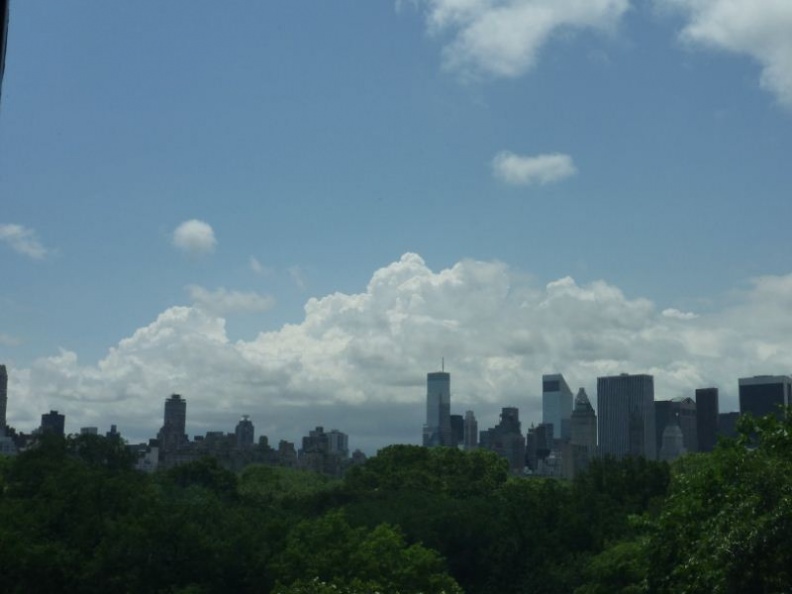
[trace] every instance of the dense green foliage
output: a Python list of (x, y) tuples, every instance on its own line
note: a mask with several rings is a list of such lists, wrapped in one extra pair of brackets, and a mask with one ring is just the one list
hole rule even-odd
[(631, 530), (593, 559), (587, 569), (586, 584), (577, 590), (577, 594), (632, 593), (780, 593), (792, 591), (792, 411), (786, 410), (783, 419), (741, 417), (738, 439), (722, 441), (713, 453), (686, 456), (675, 463), (669, 493), (654, 514), (631, 518)]
[(149, 476), (135, 471), (129, 453), (120, 442), (94, 436), (47, 439), (16, 458), (0, 459), (0, 592), (246, 593), (317, 594), (426, 593), (507, 594), (511, 593), (784, 592), (792, 587), (792, 419), (780, 423), (772, 419), (745, 420), (740, 440), (721, 444), (713, 454), (690, 455), (673, 465), (636, 459), (595, 461), (576, 481), (510, 477), (505, 461), (491, 452), (390, 446), (339, 481), (303, 471), (252, 465), (237, 476), (209, 458)]

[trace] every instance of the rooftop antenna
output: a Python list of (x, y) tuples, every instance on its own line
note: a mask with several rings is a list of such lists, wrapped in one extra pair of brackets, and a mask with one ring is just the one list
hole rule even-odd
[(441, 371), (444, 372), (444, 357), (442, 357), (441, 360)]

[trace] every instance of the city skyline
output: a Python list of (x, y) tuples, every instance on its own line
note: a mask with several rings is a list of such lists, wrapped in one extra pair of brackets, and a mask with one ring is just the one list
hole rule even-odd
[[(710, 451), (716, 435), (734, 436), (736, 416), (747, 412), (761, 417), (771, 411), (780, 414), (767, 398), (778, 400), (777, 404), (788, 401), (792, 377), (760, 375), (737, 379), (740, 390), (740, 410), (719, 413), (718, 388), (696, 388), (694, 401), (691, 397), (668, 399), (654, 397), (654, 379), (651, 375), (622, 373), (617, 376), (597, 378), (597, 410), (593, 407), (583, 387), (579, 389), (570, 419), (566, 419), (568, 435), (553, 439), (553, 423), (547, 423), (544, 405), (541, 423), (531, 422), (525, 434), (516, 433), (525, 452), (526, 437), (530, 440), (535, 430), (542, 432), (542, 443), (571, 444), (573, 448), (580, 446), (588, 452), (584, 457), (591, 458), (595, 443), (598, 455), (622, 457), (635, 455), (656, 459), (665, 440), (664, 429), (671, 426), (678, 430), (680, 448), (687, 452)], [(467, 450), (483, 447), (513, 458), (515, 453), (503, 454), (500, 438), (494, 442), (492, 437), (505, 431), (510, 434), (519, 426), (519, 407), (502, 407), (496, 427), (479, 432), (474, 412), (466, 410), (465, 415), (451, 413), (450, 372), (427, 372), (425, 403), (426, 421), (423, 426), (421, 443), (425, 447), (448, 446)], [(156, 436), (160, 451), (173, 454), (193, 441), (204, 439), (200, 431), (190, 435), (187, 431), (186, 401), (180, 394), (172, 394), (165, 399), (163, 424)], [(238, 448), (241, 442), (252, 444), (254, 430), (250, 415), (244, 413), (231, 434), (217, 431), (217, 427), (209, 428), (205, 435), (235, 435)], [(22, 433), (29, 436), (58, 427), (56, 432), (62, 435), (78, 431), (66, 431), (64, 414), (52, 410), (41, 416), (41, 424), (32, 431)], [(542, 375), (542, 405), (547, 403), (546, 395), (564, 394), (566, 387), (563, 374)], [(409, 441), (383, 443), (380, 439), (374, 448), (368, 443), (368, 454), (372, 455), (381, 447)], [(136, 436), (125, 441), (131, 445), (136, 441), (141, 445), (155, 438)], [(261, 437), (292, 444), (281, 435), (275, 436), (262, 433)], [(98, 427), (82, 426), (78, 433), (98, 433)], [(573, 467), (558, 468), (550, 473), (574, 473)], [(558, 454), (579, 457), (583, 452), (562, 451)], [(120, 435), (116, 423), (111, 423), (109, 434)], [(7, 373), (0, 373), (0, 389), (7, 383)], [(599, 419), (596, 411), (601, 407), (604, 413)], [(336, 434), (348, 436), (334, 429), (329, 434)], [(0, 426), (0, 438), (6, 434)], [(5, 366), (0, 364), (0, 372), (5, 372)], [(704, 408), (697, 413), (698, 404)]]
[[(480, 448), (494, 451), (508, 460), (512, 473), (526, 472), (571, 479), (595, 457), (645, 457), (651, 460), (672, 461), (683, 454), (710, 451), (717, 436), (736, 437), (735, 421), (740, 414), (783, 416), (779, 407), (788, 403), (792, 376), (761, 375), (738, 379), (740, 390), (740, 412), (718, 413), (718, 392), (716, 388), (695, 389), (696, 398), (654, 399), (654, 379), (651, 375), (622, 373), (617, 376), (597, 377), (597, 402), (603, 416), (597, 415), (584, 389), (580, 388), (574, 400), (574, 409), (567, 421), (568, 436), (553, 438), (553, 422), (532, 423), (524, 435), (520, 428), (519, 407), (502, 407), (498, 425), (478, 432), (474, 411), (466, 411), (465, 415), (450, 414), (450, 373), (443, 371), (427, 373), (426, 422), (423, 426), (423, 447), (449, 447), (467, 451)], [(349, 458), (349, 435), (336, 429), (326, 433), (321, 425), (309, 431), (298, 454), (293, 441), (276, 438), (278, 449), (271, 448), (269, 435), (261, 434), (257, 440), (250, 415), (244, 414), (231, 433), (215, 429), (190, 437), (186, 431), (186, 400), (178, 394), (172, 394), (164, 401), (164, 422), (156, 437), (136, 444), (124, 440), (140, 457), (139, 468), (146, 471), (181, 464), (205, 455), (222, 456), (225, 462), (238, 469), (256, 461), (287, 466), (297, 464), (336, 476)], [(17, 447), (28, 447), (38, 434), (51, 432), (62, 436), (66, 434), (64, 414), (52, 410), (41, 415), (40, 427), (31, 433), (19, 432), (9, 434), (0, 425), (0, 453), (15, 454)], [(564, 395), (566, 386), (562, 374), (545, 374), (542, 378), (543, 405), (547, 395)], [(357, 447), (351, 463), (366, 459), (366, 453)], [(81, 427), (79, 434), (98, 434), (98, 427)], [(106, 436), (115, 438), (121, 435), (115, 423)]]
[(737, 410), (737, 377), (792, 371), (792, 267), (786, 240), (792, 182), (792, 69), (781, 57), (792, 54), (792, 5), (768, 0), (602, 0), (517, 0), (276, 3), (230, 6), (202, 0), (119, 6), (95, 0), (73, 5), (32, 0), (12, 3), (0, 116), (0, 358), (9, 370), (8, 424), (30, 431), (48, 409), (66, 412), (67, 430), (116, 423), (133, 440), (148, 438), (160, 425), (161, 398), (176, 392), (190, 400), (190, 434), (232, 425), (248, 413), (266, 435), (298, 437), (311, 425), (342, 426), (369, 452), (386, 443), (420, 443), (426, 375), (444, 356), (454, 377), (453, 413), (475, 410), (479, 428), (495, 427), (503, 406), (517, 406), (524, 428), (541, 421), (541, 375), (559, 372), (594, 398), (596, 377), (626, 372), (652, 374), (658, 398), (691, 398), (696, 387), (717, 387), (723, 411)]

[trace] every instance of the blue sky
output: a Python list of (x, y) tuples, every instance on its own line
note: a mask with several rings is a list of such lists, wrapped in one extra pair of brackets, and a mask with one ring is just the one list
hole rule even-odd
[(457, 410), (472, 408), (487, 427), (502, 406), (520, 406), (524, 424), (537, 421), (541, 373), (560, 372), (593, 395), (597, 374), (620, 371), (655, 373), (659, 398), (687, 395), (702, 384), (720, 386), (724, 410), (734, 409), (737, 375), (792, 371), (786, 323), (792, 301), (789, 224), (792, 207), (792, 5), (782, 0), (453, 0), (218, 3), (214, 2), (13, 2), (0, 119), (0, 358), (10, 368), (9, 422), (27, 431), (49, 407), (67, 412), (67, 429), (114, 423), (135, 439), (153, 435), (161, 424), (162, 401), (171, 391), (184, 393), (190, 432), (231, 428), (246, 413), (272, 439), (297, 439), (315, 424), (336, 425), (369, 450), (387, 440), (419, 441), (425, 375), (446, 355)]

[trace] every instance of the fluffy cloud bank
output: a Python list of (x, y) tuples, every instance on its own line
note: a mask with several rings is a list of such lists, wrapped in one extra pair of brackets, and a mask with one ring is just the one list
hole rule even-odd
[(66, 413), (68, 430), (114, 422), (126, 436), (141, 439), (154, 435), (162, 422), (162, 401), (172, 392), (181, 393), (188, 401), (188, 432), (202, 433), (209, 429), (232, 430), (240, 414), (251, 414), (258, 433), (277, 439), (297, 440), (316, 424), (349, 432), (352, 446), (371, 450), (390, 442), (419, 442), (423, 422), (426, 372), (438, 369), (443, 356), (452, 375), (452, 412), (476, 411), (482, 429), (494, 423), (501, 406), (519, 406), (523, 423), (540, 422), (541, 374), (562, 371), (573, 387), (583, 386), (595, 397), (596, 376), (624, 372), (654, 374), (657, 399), (691, 395), (695, 388), (714, 384), (723, 390), (722, 411), (735, 409), (737, 376), (792, 372), (792, 275), (757, 278), (730, 309), (693, 315), (671, 308), (659, 308), (650, 299), (629, 297), (605, 280), (580, 285), (569, 276), (537, 287), (503, 263), (464, 260), (447, 269), (433, 272), (417, 254), (408, 254), (373, 273), (366, 289), (356, 294), (337, 293), (307, 300), (302, 321), (261, 333), (251, 341), (233, 341), (228, 335), (223, 317), (200, 306), (173, 306), (117, 344), (98, 364), (82, 364), (75, 353), (66, 351), (38, 361), (28, 369), (9, 369), (9, 422), (26, 431), (35, 427), (41, 412), (54, 408)]
[(506, 151), (502, 151), (495, 156), (492, 162), (493, 173), (495, 177), (508, 184), (515, 185), (545, 184), (559, 181), (576, 174), (577, 171), (570, 156), (563, 154), (547, 154), (532, 156), (522, 156)]
[(779, 101), (787, 107), (792, 109), (792, 3), (787, 0), (655, 0), (660, 5), (681, 11), (688, 20), (681, 33), (682, 39), (689, 43), (750, 56), (762, 66), (761, 83), (762, 87), (775, 94)]
[(421, 0), (420, 4), (425, 7), (429, 31), (436, 34), (449, 34), (451, 39), (444, 49), (444, 63), (450, 69), (473, 75), (482, 74), (503, 77), (516, 77), (531, 69), (535, 64), (542, 46), (555, 34), (561, 31), (588, 29), (607, 30), (614, 28), (629, 7), (629, 0)]
[(199, 220), (193, 219), (181, 223), (174, 231), (172, 237), (172, 242), (175, 247), (191, 255), (198, 255), (213, 252), (217, 243), (212, 227), (208, 224)]
[(17, 224), (0, 224), (0, 241), (5, 243), (11, 247), (14, 251), (34, 259), (43, 259), (49, 254), (49, 250), (46, 249), (39, 240), (34, 230), (25, 227)]

